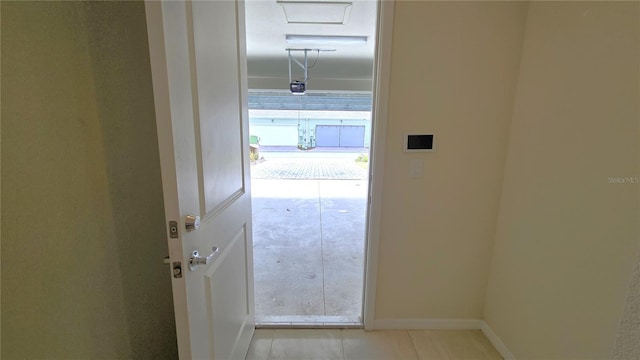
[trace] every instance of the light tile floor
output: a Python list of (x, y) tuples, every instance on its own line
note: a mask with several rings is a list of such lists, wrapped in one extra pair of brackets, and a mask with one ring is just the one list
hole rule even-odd
[(246, 360), (271, 360), (282, 359), (309, 360), (313, 359), (368, 360), (392, 359), (396, 360), (407, 359), (435, 360), (456, 359), (503, 359), (480, 330), (436, 330), (380, 331), (367, 332), (363, 330), (351, 329), (325, 329), (321, 330), (299, 329), (258, 329), (255, 333)]

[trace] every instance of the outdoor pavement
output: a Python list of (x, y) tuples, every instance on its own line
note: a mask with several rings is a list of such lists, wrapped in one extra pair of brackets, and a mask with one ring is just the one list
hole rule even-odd
[(352, 153), (353, 159), (309, 158), (272, 158), (264, 153), (265, 161), (252, 165), (252, 187), (255, 299), (257, 317), (320, 316), (357, 318), (361, 315), (364, 267), (364, 245), (367, 185), (367, 171), (354, 163), (358, 154)]
[(355, 159), (338, 159), (316, 158), (270, 158), (252, 166), (251, 175), (253, 179), (315, 179), (338, 180), (366, 180), (368, 176), (367, 170), (355, 164)]

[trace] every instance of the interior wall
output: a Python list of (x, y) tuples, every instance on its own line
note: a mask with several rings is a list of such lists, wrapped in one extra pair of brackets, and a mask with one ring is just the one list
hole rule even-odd
[(133, 359), (174, 359), (177, 355), (177, 348), (169, 266), (161, 262), (168, 254), (159, 154), (156, 132), (155, 113), (144, 3), (100, 2), (88, 1), (86, 10), (87, 16), (89, 49), (94, 72), (97, 106), (105, 151), (105, 160), (115, 236), (118, 247), (117, 259), (122, 273), (122, 284)]
[(639, 89), (640, 40), (639, 4), (631, 2), (530, 2), (529, 11), (510, 136), (491, 273), (486, 299), (485, 320), (517, 358), (611, 358), (640, 236), (639, 231)]
[(2, 2), (2, 8), (2, 203), (2, 358), (177, 358), (169, 271), (161, 261), (167, 254), (164, 226), (164, 217), (145, 20), (144, 5), (139, 2)]
[(635, 268), (633, 272), (627, 293), (624, 312), (619, 326), (613, 353), (613, 358), (621, 360), (630, 359), (635, 359), (640, 358), (640, 252), (636, 259)]
[[(395, 319), (481, 318), (495, 229), (516, 80), (527, 8), (524, 2), (429, 2), (399, 1), (395, 4), (384, 177), (375, 316), (376, 320)], [(436, 152), (431, 153), (406, 153), (402, 152), (403, 132), (435, 133)], [(410, 177), (410, 165), (413, 160), (424, 161), (424, 175), (420, 178)]]

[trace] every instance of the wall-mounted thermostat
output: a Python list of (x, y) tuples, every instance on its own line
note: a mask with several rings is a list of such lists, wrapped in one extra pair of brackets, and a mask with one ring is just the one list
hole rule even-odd
[(435, 148), (434, 145), (434, 134), (423, 134), (409, 133), (405, 133), (404, 136), (403, 152), (433, 152)]

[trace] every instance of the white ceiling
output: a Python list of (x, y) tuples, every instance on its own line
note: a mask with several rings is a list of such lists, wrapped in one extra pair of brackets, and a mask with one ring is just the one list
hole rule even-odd
[[(330, 87), (326, 79), (335, 79), (334, 90), (339, 90), (346, 80), (370, 81), (372, 73), (375, 39), (376, 9), (378, 3), (374, 0), (246, 0), (246, 25), (248, 70), (251, 88), (252, 78), (262, 80), (274, 79), (278, 87), (288, 88), (288, 61), (287, 48), (336, 49), (331, 52), (320, 52), (317, 62), (309, 71), (309, 79), (308, 89), (313, 89), (315, 85), (322, 83), (324, 87)], [(368, 36), (367, 44), (352, 45), (326, 44), (288, 44), (285, 39), (285, 34), (302, 35), (313, 35)], [(292, 63), (293, 79), (302, 77), (302, 69)], [(309, 51), (309, 65), (313, 64), (318, 53)], [(303, 59), (303, 52), (294, 52), (296, 58)]]

